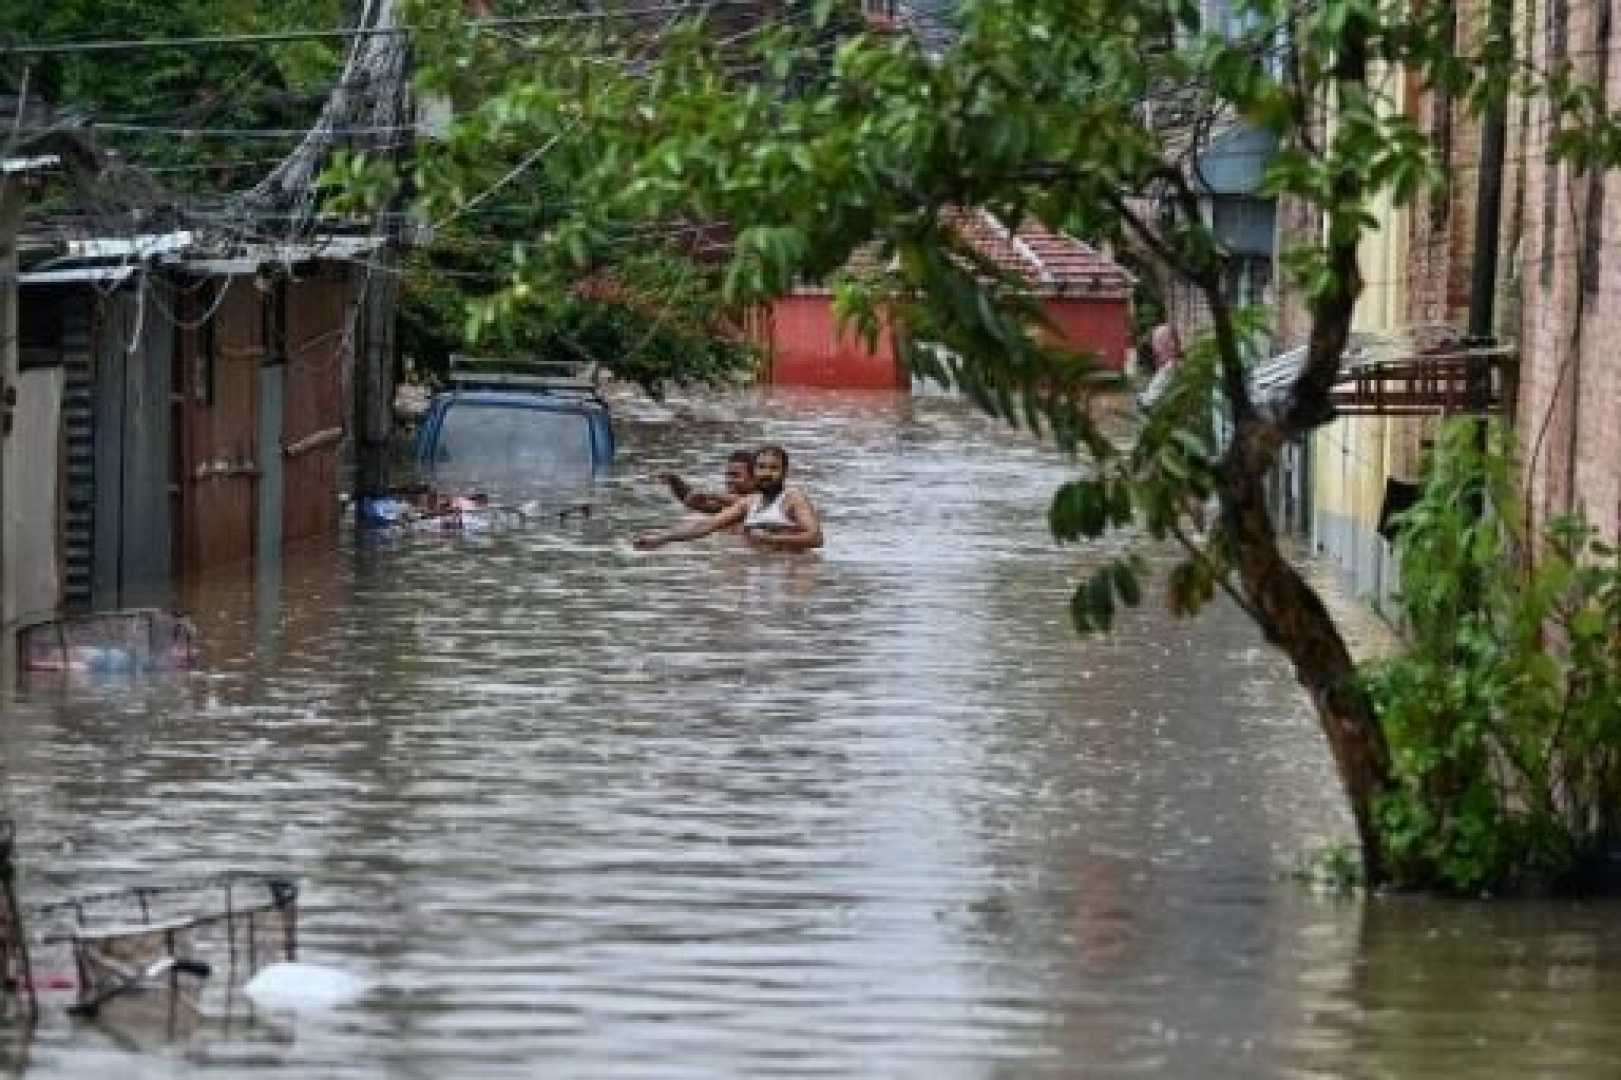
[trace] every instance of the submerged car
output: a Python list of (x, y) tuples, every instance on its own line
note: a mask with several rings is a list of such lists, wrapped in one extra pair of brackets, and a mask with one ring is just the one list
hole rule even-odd
[(504, 360), (477, 360), (453, 358), (451, 388), (433, 397), (416, 432), (412, 456), (421, 481), (440, 491), (481, 491), (512, 498), (542, 490), (566, 489), (587, 483), (611, 466), (616, 448), (609, 408), (601, 396), (595, 366)]

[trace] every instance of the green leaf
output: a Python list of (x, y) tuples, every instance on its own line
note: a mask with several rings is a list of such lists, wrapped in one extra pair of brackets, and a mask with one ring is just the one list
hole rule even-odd
[(564, 236), (564, 244), (569, 257), (573, 264), (577, 267), (583, 268), (589, 265), (590, 257), (589, 248), (585, 237), (579, 230), (569, 230)]
[(1095, 573), (1086, 586), (1088, 610), (1092, 620), (1098, 629), (1106, 632), (1111, 628), (1115, 609), (1112, 575), (1109, 567)]
[(1109, 521), (1115, 528), (1122, 528), (1130, 525), (1133, 519), (1133, 503), (1130, 485), (1127, 481), (1121, 480), (1110, 485), (1108, 508)]
[(1117, 561), (1111, 566), (1115, 588), (1121, 600), (1129, 607), (1137, 607), (1141, 601), (1141, 589), (1135, 570), (1124, 562)]
[(1095, 485), (1093, 481), (1072, 481), (1061, 485), (1054, 494), (1049, 510), (1049, 528), (1054, 537), (1061, 542), (1074, 542), (1086, 534), (1086, 526), (1091, 514), (1090, 506), (1096, 498)]

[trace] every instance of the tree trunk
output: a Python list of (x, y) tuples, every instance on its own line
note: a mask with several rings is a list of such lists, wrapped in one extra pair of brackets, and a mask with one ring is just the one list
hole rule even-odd
[[(1282, 555), (1265, 498), (1265, 482), (1284, 443), (1334, 417), (1330, 394), (1338, 375), (1362, 284), (1358, 255), (1360, 232), (1330, 229), (1325, 252), (1331, 284), (1312, 300), (1305, 362), (1283, 408), (1259, 408), (1248, 393), (1248, 378), (1238, 357), (1237, 338), (1218, 278), (1206, 272), (1203, 285), (1209, 299), (1221, 353), (1222, 372), (1233, 415), (1234, 435), (1218, 469), (1223, 525), (1243, 594), (1266, 639), (1290, 658), (1298, 681), (1310, 696), (1337, 767), (1358, 830), (1365, 880), (1370, 887), (1386, 879), (1386, 861), (1375, 818), (1378, 798), (1391, 787), (1390, 749), (1366, 694), (1360, 688), (1350, 651), (1318, 593)], [(1369, 27), (1360, 15), (1349, 19), (1331, 73), (1341, 93), (1366, 89)], [(1364, 181), (1357, 171), (1341, 167), (1323, 210), (1331, 215), (1361, 207)]]
[(1223, 468), (1222, 493), (1224, 523), (1244, 597), (1253, 608), (1265, 638), (1291, 659), (1297, 680), (1310, 696), (1329, 746), (1354, 817), (1361, 845), (1365, 879), (1370, 886), (1382, 881), (1386, 872), (1382, 846), (1374, 819), (1377, 800), (1390, 786), (1390, 759), (1388, 745), (1367, 698), (1356, 681), (1355, 664), (1335, 622), (1316, 591), (1282, 555), (1265, 499), (1264, 483), (1273, 455), (1266, 451), (1262, 463), (1251, 457), (1257, 447), (1256, 433), (1240, 426)]

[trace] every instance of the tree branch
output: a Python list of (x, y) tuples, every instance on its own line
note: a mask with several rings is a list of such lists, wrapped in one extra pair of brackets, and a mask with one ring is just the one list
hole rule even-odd
[(1187, 244), (1183, 254), (1188, 264), (1171, 264), (1203, 292), (1210, 311), (1221, 370), (1223, 389), (1236, 422), (1254, 414), (1229, 302), (1223, 290), (1221, 276), (1221, 262), (1214, 237), (1204, 224), (1198, 197), (1179, 170), (1162, 165), (1150, 174), (1166, 183), (1180, 207), (1190, 233), (1197, 229), (1199, 245)]
[(1266, 626), (1262, 612), (1240, 593), (1232, 583), (1230, 573), (1219, 568), (1215, 561), (1186, 534), (1177, 521), (1172, 520), (1167, 528), (1191, 558), (1205, 566), (1214, 582), (1253, 620), (1259, 625)]

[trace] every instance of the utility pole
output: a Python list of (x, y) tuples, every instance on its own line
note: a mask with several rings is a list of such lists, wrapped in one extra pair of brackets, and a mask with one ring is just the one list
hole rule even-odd
[[(405, 112), (407, 39), (397, 19), (396, 0), (364, 0), (340, 79), (305, 138), (253, 191), (254, 197), (275, 207), (293, 206), (306, 226), (317, 219), (316, 177), (343, 132), (361, 128), (379, 132), (377, 143), (392, 142), (388, 135), (401, 129)], [(400, 229), (392, 205), (379, 209), (373, 234), (381, 243), (371, 257), (355, 316), (357, 327), (345, 365), (350, 374), (350, 414), (354, 493), (361, 497), (382, 494), (388, 482), (392, 413), (395, 309), (398, 295), (396, 256)], [(361, 142), (359, 148), (380, 152), (380, 147)]]
[(392, 226), (385, 231), (385, 244), (374, 253), (360, 315), (363, 321), (362, 345), (354, 379), (355, 433), (355, 496), (372, 497), (385, 494), (389, 483), (391, 442), (393, 427), (393, 375), (396, 337), (395, 330), (398, 295), (397, 264), (398, 229)]
[[(374, 235), (381, 238), (383, 244), (373, 253), (362, 310), (364, 321), (363, 347), (355, 375), (355, 495), (359, 498), (383, 496), (388, 490), (391, 468), (397, 312), (399, 292), (399, 254), (402, 193), (396, 192), (379, 210)], [(401, 40), (389, 40), (389, 51), (380, 51), (367, 73), (376, 81), (371, 89), (371, 125), (378, 128), (402, 128), (405, 122), (408, 54)], [(392, 0), (381, 0), (375, 17), (380, 25), (391, 25), (394, 15)], [(385, 148), (396, 139), (380, 134), (376, 141), (385, 147), (375, 151), (398, 161), (401, 150)]]

